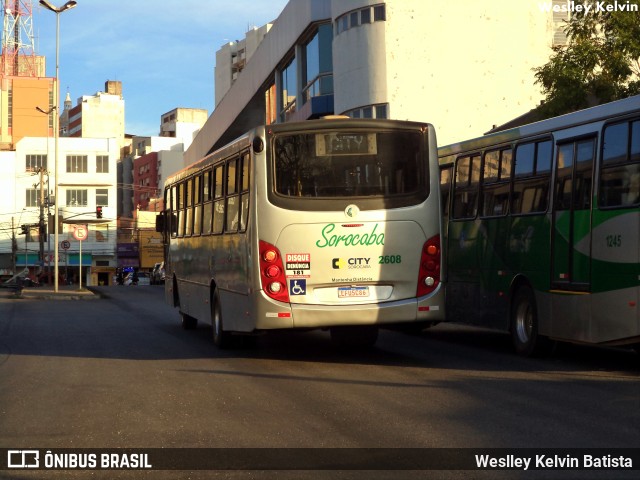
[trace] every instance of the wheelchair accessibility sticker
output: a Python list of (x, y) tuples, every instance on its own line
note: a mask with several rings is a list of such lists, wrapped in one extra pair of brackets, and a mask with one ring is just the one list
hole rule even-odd
[(289, 291), (290, 295), (295, 296), (306, 295), (306, 279), (293, 279), (295, 280), (290, 280), (289, 285)]

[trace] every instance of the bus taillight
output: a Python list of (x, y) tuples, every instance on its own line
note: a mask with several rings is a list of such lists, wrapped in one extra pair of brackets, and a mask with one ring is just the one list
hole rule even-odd
[(436, 235), (426, 241), (423, 247), (421, 256), (417, 290), (416, 296), (419, 297), (426, 295), (434, 291), (438, 287), (440, 276), (440, 262), (441, 258), (440, 251), (440, 236)]
[(289, 298), (288, 291), (286, 287), (286, 280), (284, 267), (282, 262), (282, 258), (278, 249), (267, 242), (259, 240), (261, 282), (264, 292), (271, 298), (278, 301), (289, 302)]

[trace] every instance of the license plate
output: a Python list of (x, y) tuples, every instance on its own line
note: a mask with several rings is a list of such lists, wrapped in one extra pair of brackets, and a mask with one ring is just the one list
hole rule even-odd
[(364, 286), (362, 287), (338, 287), (338, 297), (340, 298), (369, 297), (369, 286)]

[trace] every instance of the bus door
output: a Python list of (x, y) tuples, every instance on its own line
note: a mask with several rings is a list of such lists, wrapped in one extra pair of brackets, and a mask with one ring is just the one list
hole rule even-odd
[(591, 215), (593, 166), (595, 155), (596, 138), (582, 138), (574, 140), (558, 142), (554, 196), (552, 215), (552, 239), (551, 260), (552, 289), (579, 292), (589, 292), (591, 283)]

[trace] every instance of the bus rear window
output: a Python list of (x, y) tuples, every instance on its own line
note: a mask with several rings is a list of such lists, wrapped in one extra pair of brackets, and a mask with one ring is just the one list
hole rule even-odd
[(379, 132), (375, 133), (343, 132), (323, 132), (306, 134), (280, 135), (275, 138), (273, 146), (275, 190), (278, 195), (290, 197), (312, 197), (319, 198), (391, 196), (413, 194), (424, 189), (423, 182), (424, 174), (421, 160), (423, 156), (420, 133), (414, 132)]

